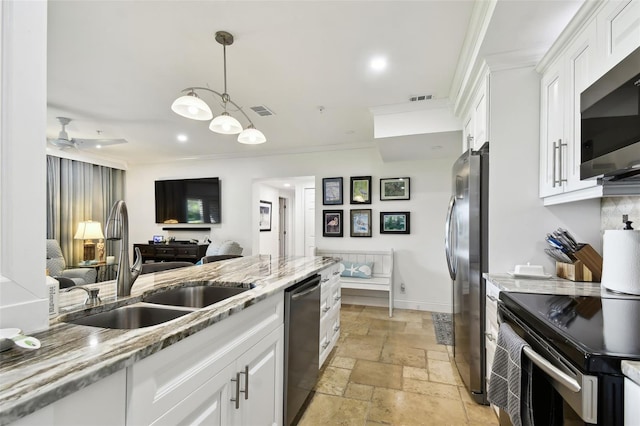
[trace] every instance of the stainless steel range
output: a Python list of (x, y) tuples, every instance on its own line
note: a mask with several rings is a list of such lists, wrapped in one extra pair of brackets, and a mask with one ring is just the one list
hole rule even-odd
[(587, 424), (624, 425), (624, 377), (621, 371), (621, 360), (640, 360), (640, 297), (613, 293), (603, 289), (601, 296), (573, 296), (501, 292), (499, 308), (501, 320), (510, 324), (531, 347), (524, 352), (543, 372), (555, 390), (563, 399), (565, 418), (578, 418)]

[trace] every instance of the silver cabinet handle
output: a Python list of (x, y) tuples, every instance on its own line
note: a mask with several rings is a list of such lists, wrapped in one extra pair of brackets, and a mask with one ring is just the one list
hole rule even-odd
[(557, 158), (556, 150), (558, 149), (557, 143), (554, 140), (553, 144), (552, 167), (552, 187), (556, 188), (555, 187), (557, 182), (556, 176)]
[(235, 402), (235, 408), (239, 410), (240, 402), (240, 372), (238, 372), (235, 379), (231, 379), (231, 381), (236, 383), (235, 400), (233, 397), (230, 401)]
[(559, 178), (558, 182), (560, 186), (563, 182), (567, 182), (567, 178), (563, 178), (563, 160), (562, 147), (567, 147), (567, 143), (562, 143), (562, 139), (559, 139), (558, 143), (559, 161)]
[(495, 342), (496, 340), (495, 338), (491, 333), (487, 332), (486, 331), (485, 335), (490, 341)]
[(239, 392), (243, 392), (245, 395), (245, 400), (248, 400), (249, 396), (249, 367), (247, 364), (244, 371), (239, 373), (240, 374), (244, 374), (245, 376), (245, 390)]
[(487, 298), (493, 302), (497, 302), (497, 298), (491, 295), (487, 295)]

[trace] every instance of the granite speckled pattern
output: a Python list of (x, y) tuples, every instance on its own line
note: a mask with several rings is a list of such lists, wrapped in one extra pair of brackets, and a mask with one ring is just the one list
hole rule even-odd
[[(86, 308), (83, 303), (86, 296), (84, 292), (60, 293), (60, 315), (51, 321), (49, 330), (32, 335), (43, 343), (39, 350), (26, 350), (16, 346), (0, 355), (0, 425), (4, 425), (46, 406), (115, 372), (131, 365), (195, 333), (271, 296), (335, 263), (334, 259), (326, 257), (291, 257), (281, 258), (261, 255), (240, 258), (139, 276), (132, 288), (131, 296), (117, 298), (115, 294), (115, 280), (88, 286), (100, 289), (101, 304)], [(146, 295), (167, 289), (201, 284), (248, 287), (252, 289), (225, 300), (195, 311), (171, 321), (150, 327), (129, 330), (100, 328), (69, 324), (63, 320), (109, 310), (115, 307), (141, 302)]]
[(621, 365), (623, 374), (637, 384), (640, 385), (640, 362), (636, 361), (622, 361)]
[(482, 276), (501, 290), (499, 291), (505, 291), (529, 293), (554, 294), (565, 295), (588, 296), (600, 296), (602, 291), (600, 283), (584, 282), (575, 282), (561, 278), (555, 277), (548, 279), (526, 279), (514, 278), (507, 274), (500, 274), (486, 273)]

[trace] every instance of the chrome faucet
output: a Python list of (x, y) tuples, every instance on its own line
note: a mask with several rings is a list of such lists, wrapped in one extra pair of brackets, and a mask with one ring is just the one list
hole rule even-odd
[(131, 293), (131, 287), (141, 272), (142, 258), (139, 248), (135, 247), (135, 261), (131, 269), (129, 266), (128, 241), (128, 217), (126, 205), (123, 200), (118, 200), (112, 207), (107, 220), (104, 233), (107, 240), (121, 240), (118, 266), (116, 279), (117, 283), (117, 296), (129, 296)]

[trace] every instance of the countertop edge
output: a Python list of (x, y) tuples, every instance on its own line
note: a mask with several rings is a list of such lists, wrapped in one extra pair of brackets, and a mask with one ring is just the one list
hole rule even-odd
[(637, 385), (640, 385), (640, 361), (622, 361), (621, 365), (623, 374)]

